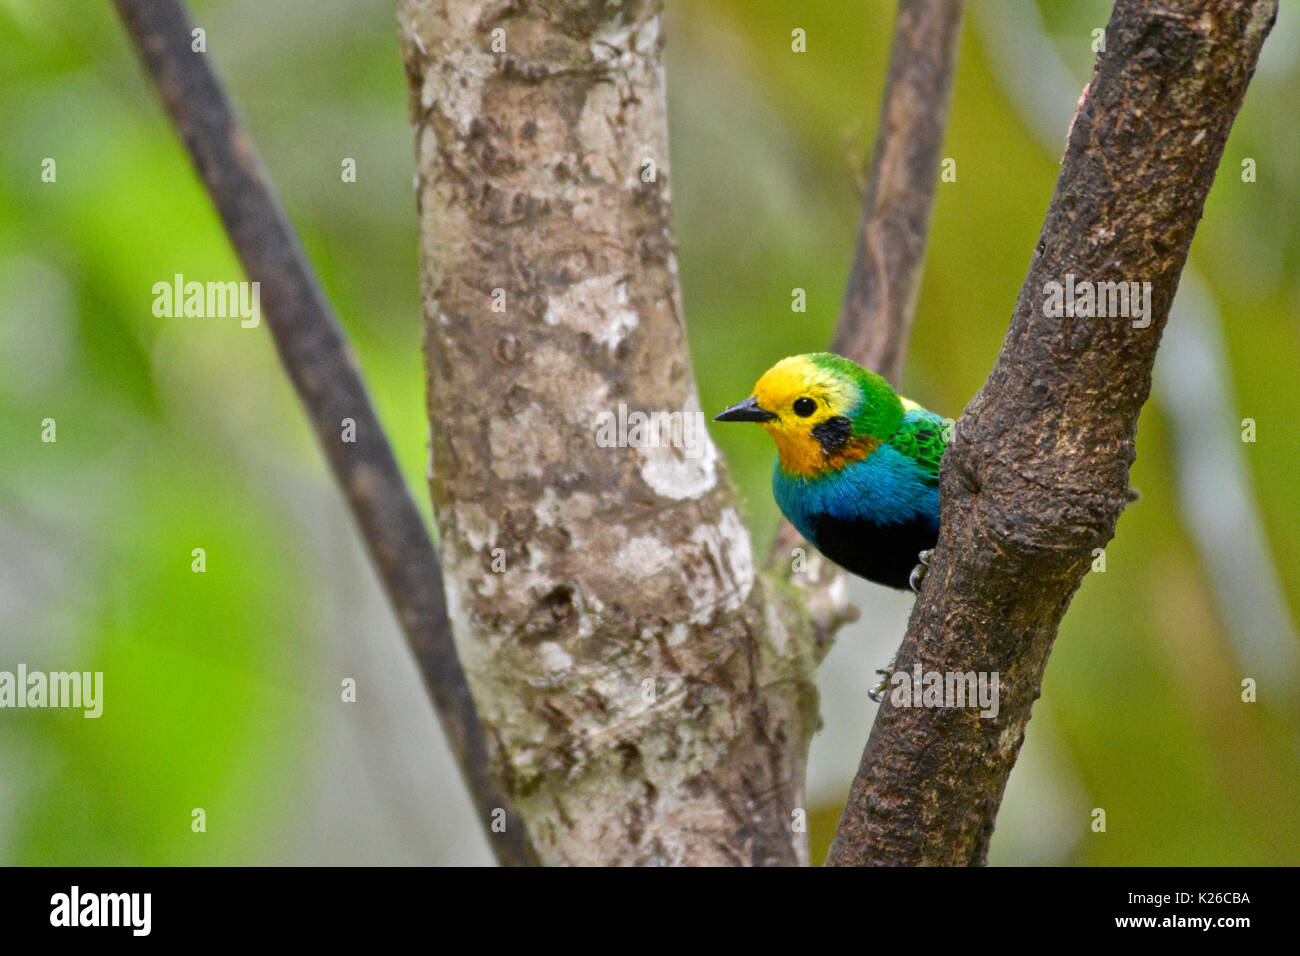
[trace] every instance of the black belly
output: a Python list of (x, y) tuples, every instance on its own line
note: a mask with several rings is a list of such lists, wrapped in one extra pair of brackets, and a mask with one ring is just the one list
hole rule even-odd
[(812, 518), (816, 546), (825, 556), (850, 572), (877, 583), (900, 589), (909, 589), (909, 577), (918, 562), (918, 554), (935, 546), (939, 530), (931, 519), (923, 517), (899, 524), (885, 525), (841, 519), (823, 515)]

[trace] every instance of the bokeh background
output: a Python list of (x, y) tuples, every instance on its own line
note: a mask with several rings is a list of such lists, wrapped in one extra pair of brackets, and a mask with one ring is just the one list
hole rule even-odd
[[(154, 318), (151, 285), (178, 272), (202, 280), (240, 277), (220, 226), (107, 4), (0, 0), (0, 668), (104, 670), (106, 711), (98, 721), (67, 711), (0, 711), (0, 864), (489, 863), (490, 857), (403, 644), (263, 328), (242, 330), (236, 320)], [(1123, 515), (1103, 573), (1089, 574), (1065, 620), (999, 821), (990, 860), (1003, 864), (1300, 864), (1300, 690), (1294, 610), (1300, 573), (1296, 370), (1300, 363), (1300, 127), (1293, 114), (1300, 69), (1300, 19), (1285, 4), (1233, 133), (1196, 240), (1141, 424), (1133, 482), (1144, 497)], [(686, 309), (704, 408), (737, 401), (773, 360), (827, 343), (841, 297), (887, 60), (894, 4), (815, 0), (671, 0), (667, 25), (674, 198)], [(192, 7), (353, 343), (418, 500), (428, 514), (412, 150), (393, 4), (376, 0), (211, 0)], [(1041, 225), (1076, 99), (1092, 68), (1092, 32), (1108, 18), (1108, 3), (981, 0), (968, 11), (944, 155), (957, 160), (957, 182), (940, 184), (905, 391), (929, 407), (955, 418), (991, 368)], [(809, 785), (814, 859), (823, 857), (875, 709), (864, 692), (903, 634), (910, 598), (864, 585), (854, 592), (863, 620), (843, 631), (822, 670), (824, 729), (814, 741)], [(757, 429), (716, 429), (747, 504), (757, 548), (765, 549), (778, 519), (768, 488), (772, 447)], [(342, 678), (358, 679), (358, 702), (340, 702)], [(207, 549), (207, 573), (190, 572), (192, 548)], [(357, 183), (341, 182), (342, 158), (357, 160)], [(807, 53), (790, 51), (793, 28), (807, 30)], [(808, 312), (790, 311), (794, 287), (807, 290)], [(1258, 702), (1241, 702), (1244, 677), (1258, 681)], [(192, 808), (207, 810), (207, 832), (191, 832)], [(57, 420), (57, 443), (39, 440), (44, 418)], [(57, 160), (57, 183), (40, 181), (45, 157)], [(1107, 811), (1107, 832), (1089, 829), (1096, 807)], [(1256, 161), (1257, 182), (1241, 181), (1246, 158)], [(1256, 442), (1241, 441), (1245, 418), (1256, 422)]]

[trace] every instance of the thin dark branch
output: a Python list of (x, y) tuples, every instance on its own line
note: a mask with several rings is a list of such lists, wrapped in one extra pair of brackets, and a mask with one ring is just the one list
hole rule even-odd
[[(193, 25), (183, 5), (175, 0), (115, 0), (118, 11), (213, 201), (250, 280), (259, 282), (266, 318), (280, 356), (353, 513), (416, 660), (497, 859), (505, 865), (534, 862), (521, 820), (490, 776), (484, 735), (451, 638), (438, 557), (370, 400), (347, 341), (311, 269), (260, 160), (206, 54), (191, 51)], [(494, 810), (508, 812), (506, 833), (490, 832)], [(342, 440), (344, 418), (355, 421), (355, 442)]]
[(852, 266), (832, 349), (882, 374), (896, 386), (900, 383), (914, 316), (954, 76), (963, 10), (963, 0), (901, 0), (896, 21), (889, 69)]
[[(997, 715), (981, 718), (979, 706), (909, 706), (903, 694), (881, 706), (829, 856), (830, 865), (983, 863), (1007, 779), (1015, 762), (1057, 629), (1098, 548), (1109, 543), (1126, 502), (1138, 415), (1149, 393), (1152, 364), (1186, 256), (1228, 136), (1278, 6), (1275, 0), (1118, 0), (1087, 94), (1075, 120), (1056, 190), (1003, 347), (988, 381), (961, 418), (940, 472), (944, 526), (898, 659), (898, 672), (997, 674)], [(1050, 283), (1068, 284), (1077, 283), (1143, 283), (1150, 294), (1142, 314), (1056, 314)]]
[[(851, 358), (899, 385), (912, 328), (953, 83), (964, 0), (900, 0), (872, 161), (862, 207), (853, 261), (831, 350)], [(822, 652), (829, 648), (834, 633), (857, 614), (836, 597), (844, 592), (836, 583), (844, 573), (804, 547), (808, 556), (805, 572), (794, 576), (789, 570), (792, 551), (801, 546), (802, 538), (788, 522), (782, 521), (769, 556), (769, 568), (801, 587)]]

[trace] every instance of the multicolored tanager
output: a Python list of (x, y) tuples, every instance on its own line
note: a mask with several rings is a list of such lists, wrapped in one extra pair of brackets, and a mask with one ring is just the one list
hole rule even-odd
[(760, 377), (750, 398), (721, 412), (713, 420), (757, 422), (777, 443), (778, 457), (773, 474), (773, 493), (782, 512), (810, 543), (836, 564), (868, 580), (896, 588), (916, 587), (938, 535), (940, 520), (938, 470), (945, 444), (945, 419), (898, 395), (884, 378), (839, 355), (823, 352), (784, 358)]

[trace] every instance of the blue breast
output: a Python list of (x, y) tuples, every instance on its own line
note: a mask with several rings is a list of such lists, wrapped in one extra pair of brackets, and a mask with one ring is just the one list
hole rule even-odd
[(880, 446), (862, 461), (850, 463), (838, 471), (813, 478), (788, 476), (777, 463), (773, 475), (773, 492), (780, 509), (805, 538), (818, 546), (814, 530), (816, 518), (826, 516), (844, 521), (881, 525), (904, 524), (920, 518), (929, 520), (936, 530), (939, 525), (939, 493), (935, 477), (920, 467), (914, 460), (886, 444)]

